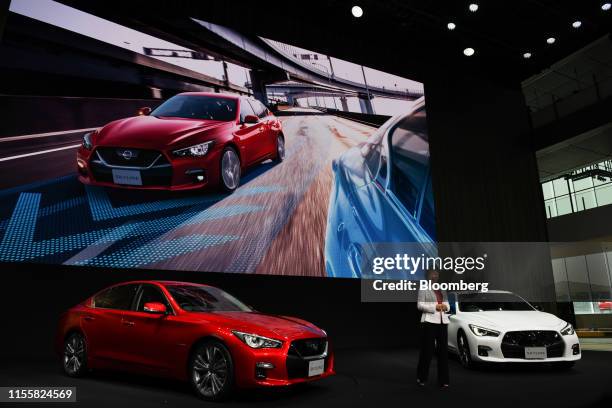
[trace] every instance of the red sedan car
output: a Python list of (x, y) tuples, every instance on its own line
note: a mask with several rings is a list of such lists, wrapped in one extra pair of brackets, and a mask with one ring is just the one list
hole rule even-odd
[(91, 369), (116, 369), (163, 376), (190, 381), (199, 397), (216, 401), (227, 395), (234, 386), (246, 388), (260, 386), (264, 387), (283, 386), (320, 379), (334, 374), (334, 358), (325, 332), (309, 322), (292, 317), (267, 315), (255, 311), (224, 291), (214, 287), (189, 283), (161, 281), (143, 281), (122, 283), (103, 290), (64, 313), (60, 319), (56, 341), (56, 350), (62, 357), (64, 372), (70, 376), (81, 376)]
[(220, 187), (230, 193), (239, 186), (241, 173), (248, 167), (269, 159), (283, 161), (285, 154), (285, 141), (280, 121), (260, 102), (252, 98), (226, 94), (196, 92), (179, 94), (169, 99), (152, 111), (148, 108), (141, 108), (139, 116), (114, 121), (95, 131), (84, 135), (82, 145), (77, 152), (77, 166), (80, 181), (86, 184), (114, 187), (145, 189), (186, 190), (207, 187)]

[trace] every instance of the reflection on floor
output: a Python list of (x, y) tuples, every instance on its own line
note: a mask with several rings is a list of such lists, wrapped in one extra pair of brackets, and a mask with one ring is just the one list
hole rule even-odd
[[(612, 398), (609, 381), (612, 353), (586, 351), (581, 361), (571, 370), (563, 371), (541, 364), (496, 365), (473, 370), (464, 370), (455, 359), (450, 360), (451, 388), (442, 391), (435, 383), (435, 361), (432, 367), (429, 383), (424, 387), (416, 386), (415, 375), (418, 352), (414, 350), (337, 350), (336, 363), (338, 375), (318, 382), (284, 390), (252, 391), (240, 392), (222, 404), (224, 408), (261, 404), (267, 406), (316, 407), (406, 407), (481, 406), (483, 402), (496, 407), (530, 407), (534, 406), (577, 407), (611, 406)], [(124, 406), (128, 404), (133, 407), (202, 407), (219, 405), (206, 403), (193, 396), (187, 384), (167, 380), (113, 373), (95, 373), (83, 379), (71, 379), (62, 375), (56, 362), (28, 362), (14, 355), (15, 363), (4, 360), (0, 368), (0, 386), (77, 386), (77, 405), (93, 407)]]

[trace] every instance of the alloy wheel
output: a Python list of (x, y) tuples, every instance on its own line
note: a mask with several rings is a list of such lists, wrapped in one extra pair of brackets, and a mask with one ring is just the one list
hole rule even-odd
[(219, 395), (223, 390), (228, 381), (229, 363), (225, 353), (215, 344), (208, 344), (199, 351), (195, 358), (193, 364), (193, 382), (200, 393), (204, 396), (209, 398), (213, 398)]
[(470, 355), (469, 346), (466, 338), (464, 334), (460, 334), (458, 338), (458, 344), (459, 358), (462, 365), (467, 368), (471, 365), (471, 359)]
[(74, 334), (66, 341), (64, 349), (64, 359), (63, 357), (64, 368), (67, 374), (72, 375), (78, 375), (85, 363), (85, 342), (82, 336)]
[(240, 179), (240, 161), (236, 153), (233, 149), (227, 149), (223, 154), (221, 164), (221, 169), (223, 182), (225, 186), (228, 190), (234, 190), (238, 186)]

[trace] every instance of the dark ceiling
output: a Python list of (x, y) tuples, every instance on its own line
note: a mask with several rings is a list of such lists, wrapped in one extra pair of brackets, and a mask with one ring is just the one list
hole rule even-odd
[[(175, 0), (171, 1), (151, 0), (116, 1), (112, 0), (60, 0), (66, 4), (137, 29), (175, 40), (186, 39), (184, 45), (195, 45), (193, 33), (186, 29), (189, 16), (233, 27), (248, 34), (256, 34), (321, 52), (407, 77), (424, 81), (440, 75), (471, 75), (486, 76), (493, 80), (518, 86), (520, 81), (548, 67), (554, 62), (578, 50), (594, 40), (610, 33), (612, 10), (602, 11), (603, 0), (517, 0), (513, 1), (501, 0), (357, 0), (299, 1)], [(360, 18), (353, 18), (351, 8), (355, 5), (361, 6), (365, 14)], [(473, 57), (463, 56), (463, 49), (470, 46), (476, 51)], [(478, 12), (468, 11), (469, 3), (479, 3)], [(456, 24), (456, 29), (450, 32), (446, 27), (449, 20)], [(572, 21), (580, 20), (583, 24), (577, 29), (572, 27)], [(556, 42), (550, 46), (545, 40), (555, 36)], [(524, 52), (531, 52), (531, 59), (522, 58)]]

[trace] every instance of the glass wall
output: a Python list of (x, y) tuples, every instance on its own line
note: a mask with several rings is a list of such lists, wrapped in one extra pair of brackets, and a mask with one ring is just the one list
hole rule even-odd
[(552, 259), (557, 301), (573, 301), (575, 314), (612, 314), (612, 249), (603, 252)]
[[(601, 206), (612, 204), (612, 177), (604, 175), (612, 175), (612, 160), (608, 159), (594, 165), (583, 168), (572, 172), (567, 176), (562, 177), (542, 183), (547, 218), (550, 218)], [(599, 169), (598, 175), (588, 176), (580, 179), (581, 175), (590, 174)]]

